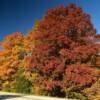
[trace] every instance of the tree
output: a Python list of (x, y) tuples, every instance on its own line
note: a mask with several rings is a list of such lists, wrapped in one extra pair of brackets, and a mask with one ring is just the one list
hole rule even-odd
[[(0, 88), (3, 90), (8, 91), (12, 91), (11, 88), (13, 83), (15, 83), (16, 77), (15, 77), (17, 73), (17, 71), (21, 69), (22, 66), (23, 68), (23, 60), (26, 53), (24, 48), (24, 44), (23, 39), (24, 41), (24, 35), (23, 37), (22, 33), (16, 32), (12, 34), (11, 34), (4, 38), (4, 39), (1, 44), (1, 45), (3, 48), (0, 52), (0, 79), (1, 83)], [(10, 88), (7, 88), (8, 87)]]
[[(48, 91), (48, 95), (51, 95), (56, 96), (54, 95), (61, 96), (59, 95), (61, 92), (63, 97), (66, 94), (64, 90), (66, 90), (68, 87), (67, 88), (68, 82), (63, 81), (69, 77), (74, 76), (75, 78), (75, 84), (73, 85), (77, 86), (76, 83), (78, 83), (81, 87), (86, 86), (92, 85), (96, 80), (96, 79), (95, 75), (92, 75), (90, 70), (92, 70), (92, 69), (87, 63), (92, 59), (93, 55), (95, 55), (99, 52), (100, 48), (100, 45), (96, 43), (95, 39), (96, 31), (91, 22), (91, 19), (89, 15), (84, 12), (83, 11), (79, 6), (78, 8), (75, 4), (71, 4), (66, 7), (62, 6), (61, 6), (51, 9), (49, 9), (43, 18), (39, 21), (38, 22), (36, 28), (31, 31), (30, 30), (29, 37), (33, 38), (34, 44), (34, 49), (30, 56), (26, 56), (26, 65), (25, 67), (27, 71), (31, 71), (33, 73), (38, 73), (38, 77), (34, 82), (33, 80), (34, 85), (41, 85), (46, 88), (43, 89), (47, 91)], [(83, 80), (82, 82), (78, 82), (78, 78), (84, 79)], [(74, 72), (74, 70), (79, 71), (75, 73)], [(73, 78), (69, 80), (73, 82)], [(89, 83), (87, 83), (88, 78), (89, 79)], [(71, 88), (73, 84), (70, 84)], [(70, 73), (71, 74), (66, 74), (66, 73)], [(85, 73), (89, 73), (87, 74), (83, 74)], [(76, 64), (79, 63), (79, 65)], [(65, 82), (66, 84), (63, 83)], [(80, 90), (81, 91), (82, 87)]]

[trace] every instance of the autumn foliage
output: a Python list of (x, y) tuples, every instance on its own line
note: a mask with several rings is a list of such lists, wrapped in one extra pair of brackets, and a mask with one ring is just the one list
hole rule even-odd
[[(19, 87), (18, 83), (18, 79), (20, 83), (19, 79), (23, 79), (23, 81), (27, 81), (24, 87), (23, 91), (18, 91), (24, 93), (25, 93), (25, 91), (33, 94), (42, 95), (58, 96), (63, 97), (68, 96), (75, 92), (77, 95), (77, 93), (83, 95), (83, 90), (88, 87), (89, 87), (95, 83), (98, 79), (97, 74), (95, 74), (95, 68), (90, 66), (94, 66), (99, 67), (100, 65), (96, 65), (96, 57), (97, 55), (100, 51), (100, 44), (97, 44), (97, 40), (98, 41), (100, 36), (96, 34), (96, 30), (93, 26), (91, 22), (91, 18), (90, 15), (86, 14), (79, 6), (78, 8), (75, 4), (71, 4), (67, 6), (60, 6), (55, 8), (49, 9), (42, 19), (38, 21), (37, 22), (34, 28), (30, 30), (26, 37), (22, 33), (16, 32), (4, 38), (4, 40), (0, 44), (4, 49), (0, 51), (0, 87), (2, 91), (4, 87), (8, 86), (9, 87), (8, 91), (12, 91), (10, 88), (9, 82), (13, 83), (13, 91), (16, 92), (16, 83)], [(28, 91), (24, 88), (28, 86), (30, 88)], [(19, 72), (21, 74), (18, 76)]]

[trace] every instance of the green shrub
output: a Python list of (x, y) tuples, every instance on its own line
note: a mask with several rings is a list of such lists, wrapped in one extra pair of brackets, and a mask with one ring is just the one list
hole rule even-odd
[(30, 94), (31, 87), (31, 83), (23, 77), (17, 77), (15, 87), (15, 92), (20, 93)]

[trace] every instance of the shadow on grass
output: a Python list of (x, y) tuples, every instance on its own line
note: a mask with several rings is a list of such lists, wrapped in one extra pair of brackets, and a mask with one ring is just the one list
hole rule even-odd
[(33, 98), (35, 99), (28, 97), (26, 97), (18, 95), (0, 95), (0, 100), (4, 100), (13, 99), (14, 98), (15, 99), (16, 97), (16, 99), (17, 100), (17, 98), (18, 98), (21, 97), (21, 100), (25, 100), (23, 99), (28, 100), (40, 100), (42, 99)]
[[(22, 96), (16, 95), (0, 95), (0, 100), (4, 100), (14, 98), (20, 97)], [(16, 100), (17, 100), (17, 99), (16, 98)]]

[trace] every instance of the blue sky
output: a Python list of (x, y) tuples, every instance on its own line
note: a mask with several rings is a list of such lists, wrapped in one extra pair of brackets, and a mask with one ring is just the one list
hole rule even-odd
[(44, 15), (47, 10), (47, 9), (58, 6), (59, 5), (68, 5), (70, 3), (75, 3), (79, 6), (83, 8), (85, 12), (89, 13), (91, 15), (93, 24), (97, 30), (97, 33), (100, 33), (100, 0), (0, 0), (0, 41), (7, 35), (17, 31), (18, 32), (23, 32), (25, 35), (28, 31), (28, 30), (32, 28), (34, 24), (35, 20), (41, 19), (43, 15)]

